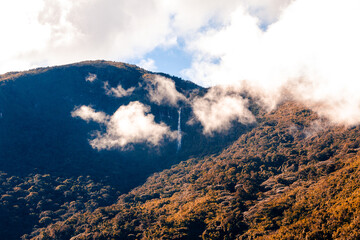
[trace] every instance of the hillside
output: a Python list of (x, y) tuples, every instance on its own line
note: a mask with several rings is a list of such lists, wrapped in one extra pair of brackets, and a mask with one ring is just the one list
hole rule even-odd
[[(16, 72), (0, 75), (0, 166), (2, 187), (0, 191), (0, 214), (4, 221), (0, 225), (0, 234), (3, 239), (17, 239), (24, 234), (58, 221), (66, 219), (73, 214), (113, 204), (118, 196), (144, 183), (147, 177), (191, 157), (200, 157), (217, 152), (254, 126), (235, 123), (235, 128), (225, 134), (203, 135), (200, 123), (187, 124), (193, 117), (191, 103), (194, 98), (205, 94), (207, 90), (187, 81), (161, 73), (152, 73), (133, 65), (103, 61), (90, 61), (67, 65), (36, 69), (24, 72)], [(115, 125), (120, 112), (129, 119), (120, 125)]]
[(59, 239), (63, 240), (98, 239), (359, 239), (358, 211), (360, 202), (358, 177), (360, 173), (360, 127), (336, 125), (321, 117), (301, 103), (290, 100), (283, 101), (271, 113), (262, 108), (257, 100), (247, 93), (241, 93), (256, 121), (245, 125), (233, 120), (230, 130), (204, 135), (202, 125), (194, 120), (193, 101), (212, 91), (169, 75), (149, 72), (133, 65), (102, 61), (91, 61), (62, 66), (36, 69), (25, 72), (11, 73), (0, 76), (0, 232), (2, 239)]
[[(5, 74), (0, 77), (0, 157), (0, 169), (6, 173), (24, 176), (31, 173), (50, 174), (61, 177), (85, 176), (89, 175), (99, 180), (105, 178), (120, 191), (126, 192), (144, 181), (149, 174), (161, 170), (189, 157), (215, 152), (237, 137), (246, 127), (240, 127), (239, 131), (224, 137), (220, 135), (214, 138), (207, 137), (202, 134), (199, 124), (190, 126), (185, 123), (192, 117), (192, 110), (187, 101), (207, 90), (189, 82), (163, 74), (156, 74), (148, 72), (133, 65), (101, 61), (94, 61), (55, 67), (37, 69), (26, 72)], [(98, 112), (112, 116), (120, 106), (125, 106), (149, 109), (149, 116), (153, 116), (155, 124), (162, 123), (169, 127), (171, 131), (177, 131), (178, 125), (178, 111), (181, 107), (182, 133), (182, 149), (177, 151), (177, 141), (164, 138), (160, 144), (155, 143), (137, 142), (123, 146), (106, 146), (100, 150), (91, 146), (90, 142), (97, 133), (105, 135), (103, 123), (99, 123), (73, 115), (74, 111), (81, 106), (85, 106)], [(186, 97), (175, 103), (164, 103), (154, 102), (149, 95), (155, 77), (159, 75), (174, 82), (177, 91)], [(208, 148), (208, 143), (214, 147)], [(131, 105), (136, 102), (140, 104)]]
[(73, 216), (27, 235), (25, 239), (254, 239), (358, 239), (359, 226), (358, 219), (360, 185), (358, 181), (360, 160), (357, 154), (360, 142), (360, 128), (339, 126), (331, 124), (300, 104), (289, 101), (282, 104), (274, 111), (257, 115), (258, 124), (255, 128), (239, 137), (232, 145), (224, 149), (221, 153), (187, 160), (161, 172), (153, 174), (143, 185), (120, 197), (117, 203), (111, 206), (99, 208), (93, 212), (78, 213)]

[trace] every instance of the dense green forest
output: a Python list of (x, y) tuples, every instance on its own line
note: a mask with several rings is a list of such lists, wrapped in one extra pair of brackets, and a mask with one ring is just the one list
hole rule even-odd
[(9, 176), (5, 173), (0, 173), (0, 214), (1, 218), (0, 222), (0, 226), (4, 226), (0, 230), (0, 235), (8, 239), (17, 239), (20, 233), (25, 233), (33, 231), (33, 228), (43, 227), (49, 224), (66, 219), (76, 213), (88, 211), (93, 211), (99, 207), (107, 205), (115, 201), (116, 197), (119, 193), (109, 186), (93, 181), (90, 177), (66, 178), (53, 177), (48, 174), (32, 174), (26, 177)]

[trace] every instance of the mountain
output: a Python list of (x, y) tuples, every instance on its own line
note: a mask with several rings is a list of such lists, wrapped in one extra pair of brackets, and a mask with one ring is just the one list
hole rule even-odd
[[(359, 239), (360, 184), (358, 180), (360, 168), (360, 126), (343, 126), (332, 123), (301, 103), (286, 99), (269, 112), (250, 93), (241, 93), (256, 121), (246, 124), (232, 122), (230, 130), (207, 135), (203, 133), (203, 127), (195, 121), (193, 102), (212, 91), (169, 75), (149, 72), (135, 66), (121, 63), (101, 61), (90, 61), (69, 65), (31, 70), (26, 72), (11, 73), (0, 76), (0, 205), (0, 234), (3, 239), (105, 239)], [(142, 123), (135, 125), (137, 120), (131, 116), (140, 117)], [(141, 138), (137, 133), (140, 129), (147, 138)], [(127, 116), (131, 121), (122, 121)]]
[(358, 154), (360, 139), (360, 127), (335, 126), (300, 104), (293, 102), (285, 102), (272, 112), (258, 115), (258, 124), (255, 128), (239, 137), (231, 146), (227, 147), (220, 153), (184, 161), (162, 172), (153, 174), (145, 183), (126, 194), (120, 196), (118, 202), (110, 206), (97, 209), (93, 212), (80, 213), (35, 232), (28, 238), (41, 239), (110, 239), (359, 239), (358, 215), (360, 199), (359, 195), (360, 185), (358, 179), (360, 161)]
[[(227, 140), (223, 138), (205, 138), (197, 125), (190, 126), (185, 123), (192, 117), (192, 111), (190, 106), (186, 101), (182, 100), (175, 104), (159, 104), (150, 99), (149, 94), (152, 77), (159, 75), (148, 72), (133, 65), (101, 61), (94, 61), (55, 67), (38, 69), (26, 72), (6, 74), (0, 77), (0, 110), (1, 114), (0, 123), (0, 169), (10, 174), (25, 176), (30, 173), (54, 174), (61, 177), (66, 176), (85, 176), (89, 175), (100, 179), (109, 178), (109, 183), (116, 184), (118, 189), (125, 192), (144, 181), (149, 174), (170, 166), (193, 155), (204, 154), (215, 150), (205, 147), (209, 144), (223, 146), (223, 143), (235, 138), (239, 133), (235, 134)], [(98, 131), (102, 131), (104, 127), (93, 121), (85, 121), (70, 114), (77, 108), (83, 106), (90, 106), (95, 110), (111, 116), (121, 106), (126, 106), (133, 102), (137, 102), (150, 107), (150, 112), (156, 123), (163, 123), (170, 127), (171, 131), (177, 131), (178, 123), (178, 111), (181, 107), (182, 139), (183, 150), (177, 151), (177, 142), (164, 140), (163, 144), (154, 145), (137, 142), (122, 150), (120, 145), (107, 149), (95, 149), (88, 143)], [(189, 99), (207, 90), (190, 82), (181, 80), (175, 77), (159, 74), (174, 81), (177, 90)], [(131, 94), (119, 97), (111, 92), (116, 90), (119, 85), (123, 91), (131, 89)], [(93, 76), (93, 81), (86, 80), (88, 76)], [(132, 146), (137, 151), (130, 151)]]
[[(2, 194), (0, 212), (2, 219), (12, 219), (9, 223), (3, 222), (0, 234), (5, 239), (15, 239), (28, 232), (34, 227), (42, 227), (49, 223), (42, 218), (51, 216), (56, 220), (61, 220), (78, 211), (94, 210), (94, 206), (103, 206), (112, 204), (118, 195), (125, 193), (144, 182), (152, 173), (160, 171), (191, 157), (198, 157), (217, 152), (230, 143), (240, 135), (254, 126), (237, 124), (237, 128), (225, 135), (219, 134), (207, 137), (203, 134), (199, 123), (187, 124), (194, 116), (191, 105), (192, 99), (204, 95), (208, 90), (189, 82), (166, 74), (149, 72), (136, 66), (122, 63), (102, 61), (89, 61), (69, 65), (35, 69), (30, 71), (9, 73), (0, 76), (0, 165), (2, 188), (0, 194)], [(119, 112), (126, 114), (128, 121), (119, 126), (115, 125), (114, 120)], [(126, 126), (125, 132), (129, 132), (133, 135), (123, 135), (121, 143), (116, 138), (122, 126)], [(75, 207), (69, 205), (76, 200), (82, 202)], [(140, 139), (139, 133), (147, 135), (147, 139)], [(136, 117), (140, 117), (142, 121), (136, 122)]]

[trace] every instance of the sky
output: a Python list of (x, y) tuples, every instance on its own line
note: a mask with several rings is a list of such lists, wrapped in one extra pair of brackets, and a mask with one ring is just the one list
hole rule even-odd
[[(360, 41), (360, 1), (355, 0), (154, 0), (4, 0), (0, 2), (0, 73), (99, 59), (133, 63), (151, 71), (168, 73), (196, 83), (202, 86), (231, 86), (238, 89), (245, 89), (261, 97), (264, 103), (270, 108), (278, 103), (284, 92), (296, 99), (305, 103), (320, 113), (337, 121), (352, 124), (360, 122), (360, 49), (359, 45)], [(222, 94), (226, 100), (226, 94)]]
[(198, 54), (192, 47), (193, 43), (197, 41), (199, 36), (209, 31), (218, 30), (231, 23), (231, 15), (235, 9), (242, 8), (256, 19), (259, 28), (265, 30), (267, 26), (277, 20), (283, 10), (292, 0), (230, 0), (225, 2), (214, 0), (115, 0), (81, 0), (77, 1), (63, 0), (5, 0), (0, 2), (0, 27), (2, 34), (0, 41), (0, 73), (23, 70), (39, 67), (66, 64), (86, 60), (102, 59), (127, 62), (139, 65), (149, 70), (164, 72), (174, 75), (189, 78), (183, 71), (191, 67)]

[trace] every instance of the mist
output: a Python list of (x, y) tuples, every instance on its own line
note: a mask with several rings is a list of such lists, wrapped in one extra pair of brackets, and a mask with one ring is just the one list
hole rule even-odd
[(248, 101), (240, 96), (237, 92), (230, 88), (224, 87), (213, 87), (207, 92), (205, 96), (201, 97), (195, 98), (192, 103), (192, 107), (194, 114), (195, 118), (188, 122), (188, 124), (192, 124), (196, 121), (199, 121), (203, 127), (203, 133), (207, 135), (211, 135), (216, 132), (220, 133), (225, 131), (231, 128), (233, 121), (236, 121), (245, 124), (254, 123), (256, 120), (252, 113), (248, 109)]
[(92, 107), (83, 105), (85, 106), (83, 106), (75, 108), (73, 112), (71, 114), (72, 117), (78, 117), (86, 121), (87, 122), (93, 121), (99, 123), (105, 123), (109, 120), (109, 116), (107, 115), (103, 112), (99, 112), (95, 111)]
[(110, 96), (114, 96), (115, 97), (120, 98), (131, 95), (135, 89), (135, 87), (131, 87), (125, 90), (121, 85), (120, 83), (116, 88), (110, 87), (108, 82), (104, 82), (104, 84), (103, 88), (105, 89), (105, 93)]
[(84, 79), (89, 82), (93, 82), (97, 79), (97, 75), (92, 73), (89, 73), (87, 77)]
[(322, 116), (329, 118), (332, 122), (350, 125), (358, 124), (360, 120), (360, 97), (358, 93), (360, 89), (360, 45), (360, 31), (357, 25), (360, 21), (360, 2), (352, 0), (338, 1), (332, 0), (328, 1), (322, 0), (315, 1), (305, 0), (296, 0), (284, 9), (278, 20), (271, 24), (264, 30), (259, 27), (259, 20), (253, 16), (242, 6), (238, 7), (231, 15), (227, 24), (221, 28), (208, 30), (198, 35), (198, 37), (189, 43), (188, 49), (196, 55), (191, 67), (182, 73), (198, 84), (208, 86), (223, 85), (232, 86), (237, 89), (245, 89), (261, 98), (266, 107), (272, 109), (285, 98), (291, 98), (301, 102), (314, 110)]
[(148, 96), (150, 100), (151, 101), (157, 104), (162, 105), (167, 105), (176, 107), (177, 106), (179, 101), (186, 101), (186, 100), (185, 96), (178, 92), (176, 89), (174, 81), (168, 78), (157, 75), (150, 75), (144, 78), (146, 79), (147, 83), (146, 89), (148, 90)]

